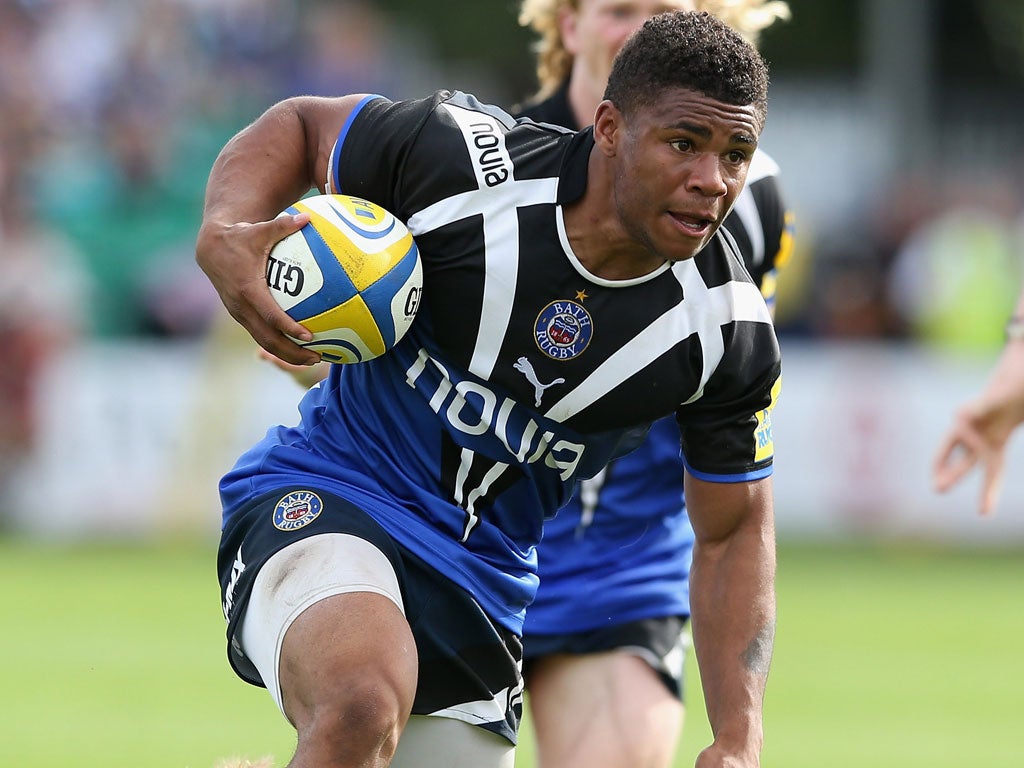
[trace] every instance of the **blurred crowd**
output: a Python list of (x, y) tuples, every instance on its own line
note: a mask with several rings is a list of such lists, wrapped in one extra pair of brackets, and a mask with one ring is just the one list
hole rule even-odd
[[(0, 236), (4, 271), (0, 307), (4, 326), (32, 324), (34, 333), (84, 333), (101, 336), (190, 336), (203, 332), (215, 301), (190, 257), (207, 171), (224, 140), (276, 99), (292, 94), (367, 91), (403, 96), (414, 71), (423, 79), (424, 61), (409, 61), (413, 47), (394, 41), (395, 27), (369, 0), (0, 0)], [(780, 326), (783, 332), (818, 336), (958, 339), (976, 333), (962, 317), (953, 323), (946, 310), (954, 304), (962, 311), (965, 295), (985, 296), (976, 325), (987, 327), (986, 310), (996, 317), (1009, 305), (1021, 249), (1020, 189), (988, 179), (939, 190), (933, 180), (913, 180), (842, 232), (814, 232), (812, 223), (798, 219), (797, 240), (804, 256), (781, 281)]]
[(1012, 314), (1024, 275), (1024, 184), (1013, 173), (978, 172), (972, 175), (942, 173), (938, 164), (933, 175), (908, 172), (894, 189), (878, 190), (873, 208), (849, 215), (847, 225), (827, 232), (815, 231), (813, 223), (803, 229), (797, 220), (796, 257), (779, 279), (778, 328), (783, 335), (843, 340), (887, 340), (913, 343), (951, 354), (992, 354), (1003, 345), (1005, 323)]
[(205, 176), (216, 153), (228, 136), (277, 98), (299, 92), (314, 93), (363, 88), (391, 93), (393, 85), (381, 60), (383, 31), (369, 6), (348, 2), (293, 3), (280, 0), (0, 0), (0, 121), (5, 274), (10, 275), (10, 244), (46, 234), (51, 245), (15, 249), (27, 252), (13, 269), (21, 278), (54, 295), (34, 298), (46, 315), (62, 304), (60, 321), (100, 335), (190, 335), (203, 327), (209, 292), (199, 286), (190, 254), (199, 216)]
[[(34, 375), (46, 356), (83, 337), (186, 338), (202, 336), (220, 305), (194, 262), (192, 253), (207, 171), (224, 141), (276, 99), (298, 93), (378, 92), (397, 98), (452, 84), (440, 79), (438, 60), (369, 0), (0, 0), (0, 356), (0, 467), (25, 450), (32, 431), (28, 405)], [(986, 349), (998, 344), (1018, 287), (1024, 238), (1020, 187), (989, 179), (937, 188), (932, 179), (911, 180), (896, 194), (880, 195), (879, 210), (866, 211), (843, 232), (815, 232), (813, 223), (797, 218), (797, 255), (779, 285), (779, 327), (783, 334), (831, 338), (923, 340), (952, 348)], [(507, 25), (516, 25), (510, 3)]]
[(46, 358), (82, 338), (194, 337), (203, 334), (220, 303), (193, 260), (193, 244), (200, 217), (206, 174), (224, 141), (275, 100), (297, 93), (332, 93), (362, 90), (404, 96), (392, 73), (430, 69), (415, 63), (416, 45), (405, 45), (368, 2), (348, 0), (0, 0), (0, 358), (0, 481), (29, 446), (32, 432), (30, 399), (36, 374)]

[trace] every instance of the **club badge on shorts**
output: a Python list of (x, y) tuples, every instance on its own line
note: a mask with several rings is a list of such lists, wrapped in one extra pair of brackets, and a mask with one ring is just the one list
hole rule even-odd
[(535, 338), (538, 348), (548, 356), (557, 360), (566, 360), (576, 357), (585, 350), (593, 335), (593, 323), (590, 314), (581, 304), (571, 300), (557, 300), (544, 307), (539, 314), (535, 324)]
[(293, 531), (305, 526), (317, 518), (323, 509), (323, 503), (318, 495), (310, 491), (293, 491), (279, 500), (274, 508), (273, 517), (273, 523), (276, 528), (283, 531)]

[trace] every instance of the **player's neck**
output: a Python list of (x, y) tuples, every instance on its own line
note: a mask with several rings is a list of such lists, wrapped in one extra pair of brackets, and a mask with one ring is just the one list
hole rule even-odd
[(565, 230), (572, 250), (581, 263), (592, 275), (607, 280), (627, 280), (644, 276), (662, 267), (665, 260), (643, 246), (626, 230), (615, 207), (611, 190), (611, 170), (605, 157), (595, 146), (591, 151), (586, 191), (580, 199), (563, 208)]

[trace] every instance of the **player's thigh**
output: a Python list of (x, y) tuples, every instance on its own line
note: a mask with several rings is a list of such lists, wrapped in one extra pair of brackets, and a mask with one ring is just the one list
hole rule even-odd
[(446, 717), (412, 715), (401, 736), (391, 768), (513, 768), (515, 761), (515, 748), (506, 738), (473, 725)]
[(666, 768), (671, 765), (682, 727), (683, 705), (669, 690), (649, 664), (634, 654), (620, 650), (582, 655), (553, 655), (531, 661), (528, 693), (541, 768)]
[(383, 729), (402, 724), (410, 711), (416, 687), (417, 665), (415, 643), (404, 613), (398, 578), (389, 559), (375, 545), (362, 538), (344, 533), (325, 533), (301, 539), (275, 553), (258, 571), (239, 632), (241, 647), (286, 716), (299, 729), (324, 712), (338, 711), (358, 719), (360, 711), (377, 716)]
[(299, 731), (318, 717), (336, 712), (354, 723), (374, 727), (375, 722), (384, 728), (402, 727), (411, 710), (416, 690), (417, 658), (414, 639), (405, 618), (392, 602), (377, 594), (366, 592), (350, 592), (325, 598), (314, 603), (297, 618), (283, 638), (279, 668), (283, 710)]

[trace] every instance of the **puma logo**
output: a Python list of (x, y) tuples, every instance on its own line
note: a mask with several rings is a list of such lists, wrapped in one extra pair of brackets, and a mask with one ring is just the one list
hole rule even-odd
[(540, 407), (544, 391), (553, 386), (564, 383), (565, 379), (560, 377), (555, 379), (548, 384), (544, 384), (540, 382), (532, 365), (526, 356), (520, 356), (514, 365), (514, 368), (524, 374), (527, 380), (535, 388), (535, 407)]

